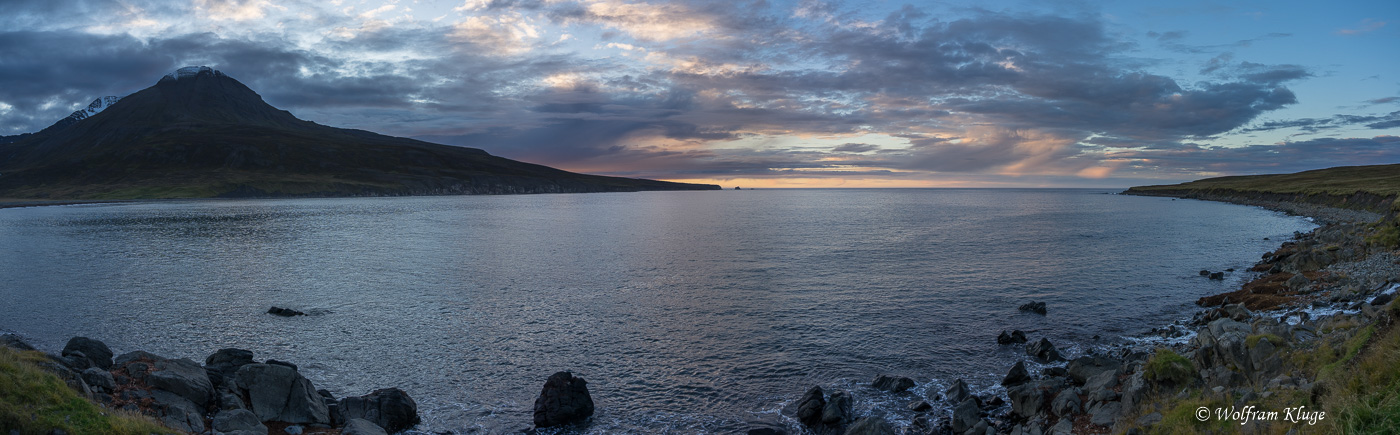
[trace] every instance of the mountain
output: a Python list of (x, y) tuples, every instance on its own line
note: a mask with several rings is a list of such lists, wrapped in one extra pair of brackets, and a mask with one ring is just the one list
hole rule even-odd
[(1262, 201), (1304, 203), (1385, 213), (1393, 212), (1395, 207), (1400, 205), (1396, 200), (1400, 195), (1400, 164), (1353, 166), (1338, 167), (1293, 173), (1209, 178), (1180, 184), (1131, 187), (1123, 194), (1193, 198), (1238, 202)]
[(608, 192), (651, 190), (716, 190), (717, 186), (580, 174), (493, 156), (480, 149), (442, 145), (359, 130), (335, 128), (301, 120), (264, 102), (256, 92), (229, 76), (208, 67), (186, 67), (162, 78), (153, 86), (107, 104), (107, 98), (90, 113), (64, 126), (62, 121), (49, 128), (0, 145), (0, 197), (70, 199), (410, 195)]
[[(73, 112), (73, 113), (41, 131), (54, 131), (66, 128), (80, 121), (98, 113), (116, 103), (122, 97), (114, 96), (107, 96), (96, 99), (85, 108)], [(33, 133), (24, 133), (24, 134), (9, 136), (0, 136), (0, 144), (18, 141), (33, 135)]]

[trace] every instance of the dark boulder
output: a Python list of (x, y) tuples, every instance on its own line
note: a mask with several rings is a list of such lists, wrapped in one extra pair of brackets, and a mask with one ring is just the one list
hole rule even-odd
[(1107, 371), (1118, 372), (1122, 366), (1122, 363), (1114, 358), (1098, 355), (1091, 356), (1083, 356), (1073, 360), (1068, 363), (1066, 368), (1069, 376), (1076, 384), (1083, 385), (1088, 379), (1097, 375), (1102, 372)]
[(403, 431), (416, 425), (421, 421), (417, 409), (416, 402), (405, 392), (397, 388), (378, 389), (369, 394), (357, 397), (347, 397), (340, 400), (337, 405), (339, 416), (347, 421), (353, 419), (363, 419), (373, 423), (392, 433)]
[(1224, 278), (1224, 272), (1214, 272), (1209, 274), (1208, 279), (1213, 280), (1223, 280)]
[(153, 362), (154, 369), (147, 374), (146, 381), (151, 387), (177, 394), (202, 408), (208, 405), (213, 397), (214, 389), (206, 371), (198, 364), (188, 359), (163, 359)]
[(1211, 273), (1211, 271), (1202, 269), (1204, 270), (1202, 270), (1199, 271), (1199, 276), (1209, 276)]
[(1394, 294), (1383, 294), (1376, 297), (1371, 301), (1371, 305), (1376, 306), (1383, 306), (1391, 302), (1394, 298)]
[(594, 405), (583, 378), (574, 376), (569, 372), (557, 372), (549, 377), (534, 405), (533, 421), (537, 427), (550, 427), (581, 422), (593, 415)]
[(349, 420), (341, 430), (341, 435), (387, 435), (387, 432), (379, 426), (367, 420), (357, 418)]
[(997, 338), (997, 343), (1002, 345), (1009, 344), (1025, 343), (1028, 341), (1024, 333), (1019, 330), (1013, 330), (1009, 333), (1003, 329)]
[(110, 370), (113, 365), (113, 353), (107, 345), (100, 341), (84, 337), (73, 337), (67, 343), (61, 352), (65, 356), (69, 356), (73, 353), (80, 353), (94, 366), (106, 370)]
[(897, 435), (892, 426), (882, 418), (872, 416), (859, 419), (852, 424), (846, 431), (844, 435)]
[(839, 390), (829, 395), (826, 405), (823, 409), (821, 422), (829, 426), (839, 426), (844, 425), (850, 422), (854, 419), (854, 401), (852, 396), (847, 392), (843, 390)]
[(954, 409), (952, 415), (952, 428), (954, 433), (960, 434), (966, 432), (977, 424), (980, 420), (980, 409), (976, 401), (972, 398), (968, 398), (959, 403)]
[(256, 363), (253, 359), (253, 352), (247, 350), (232, 348), (225, 348), (219, 350), (205, 358), (205, 368), (212, 372), (217, 372), (225, 378), (232, 378), (236, 373), (238, 369), (245, 365)]
[(1038, 342), (1028, 345), (1026, 349), (1027, 354), (1035, 358), (1039, 363), (1047, 363), (1057, 361), (1064, 361), (1064, 359), (1053, 345), (1046, 338), (1042, 338)]
[(922, 412), (930, 410), (933, 408), (933, 405), (928, 402), (924, 400), (917, 400), (908, 404), (907, 407), (910, 410), (916, 412)]
[(798, 420), (805, 425), (809, 426), (815, 426), (821, 423), (821, 415), (826, 403), (823, 390), (818, 386), (813, 386), (806, 392), (798, 402), (797, 415)]
[(250, 411), (241, 409), (220, 411), (213, 419), (211, 426), (217, 432), (226, 435), (268, 435), (268, 428)]
[(1031, 312), (1042, 315), (1047, 315), (1046, 302), (1031, 302), (1022, 305), (1018, 307), (1018, 310), (1023, 311)]
[(1025, 383), (1007, 388), (1007, 394), (1015, 414), (1027, 418), (1032, 417), (1039, 413), (1046, 404), (1046, 391), (1040, 388), (1040, 385), (1033, 383)]
[(872, 387), (879, 390), (887, 391), (897, 393), (905, 391), (916, 386), (915, 381), (907, 377), (895, 377), (882, 374), (876, 377), (872, 382)]
[(81, 374), (82, 378), (89, 386), (98, 391), (108, 393), (115, 391), (116, 383), (113, 376), (110, 372), (95, 367), (84, 370)]
[(235, 376), (237, 388), (249, 398), (248, 405), (261, 421), (276, 421), (300, 424), (330, 424), (329, 412), (323, 400), (316, 392), (311, 382), (289, 367), (265, 364), (246, 364), (238, 370)]
[(972, 397), (969, 387), (962, 379), (958, 379), (945, 391), (944, 395), (948, 403), (953, 404), (958, 404), (970, 397)]
[(1009, 371), (1000, 384), (1004, 386), (1013, 386), (1022, 384), (1031, 381), (1032, 379), (1027, 369), (1026, 369), (1023, 361), (1018, 361)]
[(152, 401), (151, 410), (155, 411), (160, 421), (168, 427), (190, 433), (202, 433), (205, 429), (203, 415), (203, 408), (175, 393), (159, 389), (151, 389), (150, 394)]

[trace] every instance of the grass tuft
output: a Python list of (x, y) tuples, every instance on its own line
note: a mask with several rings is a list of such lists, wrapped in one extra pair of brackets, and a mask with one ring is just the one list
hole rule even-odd
[(45, 360), (43, 353), (32, 351), (21, 352), (0, 345), (0, 427), (25, 435), (40, 435), (59, 430), (72, 434), (145, 435), (156, 433), (173, 433), (171, 429), (166, 428), (143, 416), (106, 409), (80, 396), (55, 375), (40, 368), (37, 364)]
[(1196, 376), (1191, 361), (1168, 348), (1158, 348), (1153, 356), (1143, 366), (1145, 380), (1161, 383), (1169, 383), (1175, 385), (1183, 385), (1191, 381)]

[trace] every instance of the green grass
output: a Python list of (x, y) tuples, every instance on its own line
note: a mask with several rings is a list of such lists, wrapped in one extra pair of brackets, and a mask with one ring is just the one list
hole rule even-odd
[(1195, 373), (1191, 361), (1168, 348), (1158, 348), (1155, 354), (1144, 365), (1144, 378), (1149, 381), (1161, 383), (1169, 383), (1175, 385), (1183, 385), (1194, 379)]
[(1392, 249), (1400, 248), (1400, 220), (1383, 220), (1377, 223), (1373, 227), (1375, 232), (1366, 238), (1367, 242), (1371, 244)]
[(1180, 184), (1132, 187), (1129, 191), (1146, 192), (1175, 190), (1257, 192), (1314, 195), (1351, 195), (1357, 193), (1368, 193), (1390, 198), (1400, 194), (1400, 164), (1340, 167), (1286, 174), (1220, 177), (1204, 179)]
[(1326, 387), (1327, 394), (1322, 400), (1327, 419), (1337, 433), (1400, 433), (1400, 363), (1400, 328), (1392, 327), (1382, 333), (1377, 333), (1374, 326), (1360, 332), (1353, 340), (1349, 341), (1346, 356), (1331, 366), (1319, 376)]
[(1270, 334), (1253, 334), (1246, 337), (1246, 347), (1252, 349), (1258, 345), (1259, 341), (1264, 340), (1277, 347), (1283, 347), (1288, 346), (1288, 342), (1278, 335)]
[(55, 375), (42, 370), (35, 364), (46, 359), (41, 353), (32, 351), (22, 352), (0, 346), (0, 427), (24, 434), (48, 434), (57, 428), (71, 434), (145, 435), (155, 433), (173, 433), (171, 429), (166, 428), (145, 417), (106, 409), (80, 396)]

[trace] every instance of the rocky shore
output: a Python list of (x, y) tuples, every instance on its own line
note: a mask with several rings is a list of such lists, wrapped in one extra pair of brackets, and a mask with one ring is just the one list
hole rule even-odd
[[(1310, 233), (1298, 233), (1267, 254), (1248, 272), (1256, 275), (1238, 290), (1200, 298), (1196, 315), (1127, 339), (1127, 344), (1089, 349), (1086, 354), (1066, 361), (1048, 339), (1028, 340), (1023, 331), (1003, 331), (995, 339), (1002, 346), (1025, 346), (1026, 359), (1010, 367), (1001, 383), (974, 395), (962, 379), (955, 380), (947, 390), (903, 393), (917, 416), (899, 428), (877, 412), (859, 416), (851, 410), (852, 392), (843, 390), (828, 392), (814, 385), (784, 412), (806, 434), (1062, 434), (1370, 432), (1377, 427), (1395, 429), (1400, 420), (1400, 369), (1394, 369), (1393, 353), (1400, 351), (1400, 332), (1390, 329), (1400, 315), (1400, 304), (1393, 302), (1400, 278), (1400, 254), (1376, 234), (1394, 217), (1367, 210), (1336, 209), (1314, 204), (1271, 201), (1240, 196), (1231, 201), (1309, 216), (1324, 224)], [(784, 433), (783, 429), (764, 427), (748, 431), (752, 435)], [(883, 375), (870, 384), (872, 389), (885, 390), (890, 378)], [(1218, 279), (1222, 271), (1204, 270), (1200, 279)], [(1034, 301), (1019, 309), (1041, 312)], [(1026, 369), (1031, 361), (1039, 372)]]
[[(250, 350), (222, 349), (205, 358), (203, 365), (187, 358), (170, 358), (142, 351), (116, 355), (101, 341), (83, 337), (72, 337), (59, 354), (46, 354), (39, 367), (54, 374), (79, 395), (112, 410), (143, 414), (178, 433), (222, 435), (315, 434), (367, 435), (395, 433), (411, 428), (420, 421), (416, 403), (406, 392), (397, 388), (380, 389), (361, 396), (336, 398), (300, 374), (295, 364), (273, 359), (257, 362)], [(36, 351), (18, 336), (7, 334), (0, 337), (0, 345), (18, 351)], [(62, 429), (46, 430), (53, 434), (65, 434)]]

